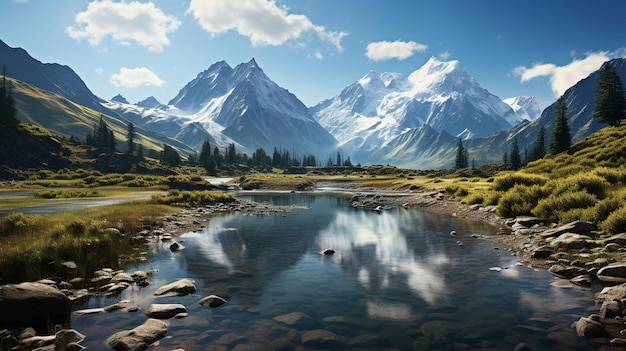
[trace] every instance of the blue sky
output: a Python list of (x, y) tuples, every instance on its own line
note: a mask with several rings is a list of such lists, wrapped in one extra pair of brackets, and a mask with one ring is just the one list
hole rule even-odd
[(521, 95), (537, 95), (552, 102), (569, 87), (595, 70), (607, 59), (626, 56), (626, 1), (620, 0), (504, 0), (428, 0), (187, 0), (183, 1), (161, 0), (122, 1), (118, 0), (2, 0), (0, 7), (0, 39), (12, 47), (21, 47), (43, 63), (57, 63), (70, 66), (96, 95), (108, 99), (121, 92), (132, 104), (152, 95), (165, 104), (189, 81), (216, 61), (226, 60), (233, 67), (254, 57), (259, 65), (271, 79), (297, 96), (308, 106), (335, 95), (369, 71), (411, 73), (433, 56), (441, 60), (455, 60), (488, 91), (502, 98)]

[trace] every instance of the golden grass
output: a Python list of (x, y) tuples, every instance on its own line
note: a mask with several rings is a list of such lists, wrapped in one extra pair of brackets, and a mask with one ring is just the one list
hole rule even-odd
[[(91, 274), (95, 269), (103, 267), (119, 267), (118, 259), (120, 255), (133, 255), (133, 247), (132, 236), (147, 226), (161, 226), (165, 214), (177, 211), (175, 207), (145, 202), (136, 202), (118, 205), (106, 206), (70, 212), (41, 215), (25, 215), (21, 213), (13, 213), (0, 219), (0, 276), (4, 282), (13, 282), (40, 278), (49, 274), (54, 274), (60, 270), (59, 263), (70, 260), (79, 263), (79, 271), (85, 275)], [(107, 228), (116, 228), (122, 235), (118, 235), (113, 231), (108, 231)]]

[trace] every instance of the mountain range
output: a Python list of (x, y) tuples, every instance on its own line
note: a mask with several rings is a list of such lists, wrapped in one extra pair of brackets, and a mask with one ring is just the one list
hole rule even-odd
[[(99, 116), (113, 124), (117, 139), (123, 142), (125, 126), (132, 121), (141, 135), (140, 140), (147, 148), (157, 150), (164, 144), (171, 145), (186, 155), (197, 152), (205, 139), (222, 149), (233, 143), (238, 151), (250, 154), (260, 147), (269, 152), (275, 148), (287, 150), (297, 155), (312, 154), (321, 159), (338, 152), (351, 157), (353, 163), (371, 164), (382, 163), (411, 168), (435, 169), (452, 167), (458, 139), (462, 138), (470, 154), (470, 159), (477, 163), (500, 162), (513, 139), (517, 137), (521, 150), (531, 144), (542, 126), (550, 131), (555, 107), (535, 97), (519, 97), (502, 100), (482, 87), (463, 69), (458, 61), (440, 61), (434, 58), (407, 76), (397, 73), (371, 71), (336, 95), (311, 107), (306, 107), (296, 96), (272, 81), (253, 59), (233, 67), (222, 61), (213, 64), (187, 83), (166, 105), (151, 96), (133, 105), (120, 95), (108, 100), (95, 96), (75, 72), (65, 65), (40, 63), (22, 49), (9, 47), (0, 40), (0, 65), (7, 66), (7, 76), (16, 79), (13, 89), (19, 118), (45, 127), (64, 135), (84, 138)], [(591, 117), (595, 101), (595, 73), (568, 89), (565, 94), (573, 141), (578, 140), (601, 128)], [(626, 59), (612, 61), (622, 79), (626, 79)]]

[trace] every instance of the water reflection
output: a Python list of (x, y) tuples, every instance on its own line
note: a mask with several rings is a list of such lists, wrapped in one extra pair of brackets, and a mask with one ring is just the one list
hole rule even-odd
[(355, 212), (339, 213), (330, 225), (321, 231), (316, 241), (320, 248), (333, 248), (336, 252), (332, 260), (351, 267), (365, 287), (371, 289), (384, 289), (390, 286), (406, 285), (417, 295), (430, 304), (443, 297), (446, 286), (442, 270), (450, 263), (447, 254), (434, 245), (424, 245), (426, 249), (417, 251), (409, 245), (405, 233), (409, 232), (413, 235), (423, 236), (418, 226), (421, 219), (415, 211), (386, 212), (376, 215), (369, 211)]
[[(295, 210), (288, 214), (262, 215), (229, 214), (210, 218), (203, 231), (182, 235), (186, 250), (171, 253), (164, 242), (155, 244), (151, 261), (137, 268), (155, 271), (150, 287), (127, 290), (119, 298), (133, 300), (143, 308), (152, 303), (176, 302), (187, 306), (189, 317), (171, 320), (167, 338), (160, 341), (160, 351), (181, 348), (186, 350), (237, 349), (237, 343), (253, 343), (266, 346), (290, 334), (289, 341), (281, 349), (301, 349), (304, 332), (321, 329), (331, 331), (347, 341), (338, 348), (347, 350), (366, 349), (472, 349), (511, 350), (520, 342), (526, 342), (533, 350), (561, 349), (563, 339), (571, 349), (594, 349), (570, 329), (570, 324), (584, 314), (592, 299), (592, 292), (576, 289), (561, 289), (549, 285), (552, 278), (548, 273), (517, 266), (515, 257), (503, 250), (495, 250), (492, 242), (480, 238), (492, 233), (493, 227), (413, 210), (395, 209), (379, 213), (349, 208), (345, 198), (307, 194), (275, 194), (254, 199), (284, 205), (308, 205), (310, 210)], [(89, 336), (86, 344), (96, 350), (113, 332), (138, 326), (146, 319), (141, 315), (104, 315), (73, 318), (73, 327)], [(152, 292), (160, 286), (183, 277), (195, 279), (198, 290), (195, 294), (173, 299), (153, 297)], [(208, 293), (226, 297), (229, 303), (217, 309), (206, 309), (196, 302)], [(307, 316), (289, 325), (275, 320), (278, 316), (295, 314)], [(321, 255), (320, 250), (331, 247), (336, 251), (333, 256)], [(359, 344), (359, 340), (375, 340), (377, 345)], [(105, 305), (114, 302), (93, 300), (91, 304)], [(448, 234), (452, 229), (459, 233), (453, 237)], [(229, 344), (225, 340), (239, 340)]]

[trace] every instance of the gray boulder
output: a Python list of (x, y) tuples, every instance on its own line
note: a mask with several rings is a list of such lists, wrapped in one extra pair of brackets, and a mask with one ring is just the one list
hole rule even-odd
[(164, 319), (168, 319), (172, 318), (181, 313), (186, 313), (186, 308), (181, 304), (151, 304), (146, 310), (144, 314), (149, 318)]
[(32, 327), (38, 331), (48, 332), (50, 328), (58, 324), (63, 325), (69, 320), (70, 314), (70, 299), (58, 289), (45, 284), (26, 282), (25, 283), (5, 285), (0, 287), (0, 329), (12, 329), (17, 328)]
[(574, 326), (578, 335), (580, 336), (593, 337), (598, 337), (604, 335), (604, 328), (603, 324), (598, 321), (594, 319), (590, 316), (591, 317), (582, 317), (576, 322), (574, 322)]
[(532, 227), (536, 225), (541, 225), (545, 223), (545, 219), (529, 216), (519, 216), (515, 218), (515, 223), (523, 226), (528, 228)]
[(597, 274), (598, 279), (603, 281), (612, 282), (622, 283), (626, 282), (626, 264), (615, 264), (607, 266), (600, 269)]
[(559, 264), (554, 264), (556, 265), (551, 266), (548, 271), (552, 274), (560, 278), (567, 279), (571, 279), (578, 276), (586, 274), (585, 270), (579, 267), (569, 266), (563, 266)]
[(611, 319), (622, 316), (623, 307), (622, 303), (618, 300), (613, 300), (611, 301), (604, 301), (601, 306), (600, 311), (600, 318)]
[(190, 279), (185, 278), (161, 287), (154, 292), (154, 295), (161, 296), (170, 296), (175, 295), (182, 296), (190, 294), (196, 292), (196, 287), (194, 281)]
[(621, 233), (612, 236), (603, 240), (604, 244), (616, 244), (620, 246), (626, 246), (626, 233)]
[(227, 302), (225, 299), (219, 296), (215, 295), (210, 295), (197, 302), (201, 305), (208, 307), (214, 308), (218, 307)]
[(556, 237), (560, 235), (565, 233), (588, 234), (593, 231), (597, 231), (598, 229), (596, 225), (590, 222), (578, 221), (574, 221), (556, 228), (550, 229), (543, 232), (541, 236), (545, 238), (550, 237)]
[(549, 243), (551, 246), (566, 250), (579, 250), (586, 247), (593, 247), (598, 245), (592, 238), (586, 235), (568, 232), (560, 235)]
[(107, 340), (107, 345), (117, 351), (141, 351), (146, 350), (148, 346), (164, 337), (167, 333), (168, 329), (168, 324), (164, 321), (156, 319), (149, 319), (141, 325), (131, 330), (127, 330), (116, 333)]

